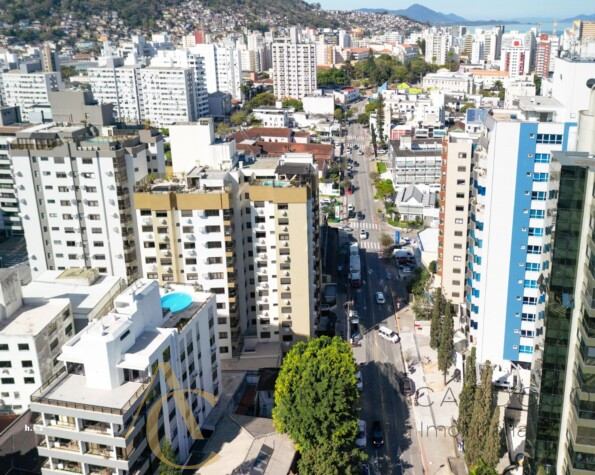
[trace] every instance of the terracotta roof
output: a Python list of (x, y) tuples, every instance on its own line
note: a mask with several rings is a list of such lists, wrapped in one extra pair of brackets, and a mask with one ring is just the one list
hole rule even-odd
[(249, 129), (243, 130), (232, 134), (232, 138), (235, 138), (238, 143), (244, 140), (258, 140), (262, 137), (272, 137), (291, 138), (293, 131), (289, 128), (260, 127), (254, 127)]
[(310, 133), (306, 131), (299, 131), (294, 133), (294, 137), (309, 137), (310, 135)]
[(268, 142), (259, 141), (252, 145), (237, 143), (236, 148), (242, 151), (247, 152), (253, 155), (281, 156), (285, 153), (308, 153), (313, 155), (314, 159), (330, 160), (333, 154), (333, 146), (326, 144), (298, 143), (290, 142), (292, 143)]
[(350, 51), (353, 53), (359, 53), (368, 52), (370, 48), (350, 48)]

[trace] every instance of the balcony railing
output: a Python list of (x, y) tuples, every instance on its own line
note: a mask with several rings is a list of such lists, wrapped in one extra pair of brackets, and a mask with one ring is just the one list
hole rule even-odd
[(65, 407), (76, 409), (96, 412), (122, 415), (126, 413), (139, 398), (149, 385), (150, 381), (144, 382), (125, 404), (120, 408), (107, 407), (91, 404), (86, 404), (60, 400), (56, 400), (46, 396), (48, 390), (58, 382), (69, 376), (64, 367), (57, 372), (51, 378), (34, 392), (31, 396), (31, 402), (56, 406)]

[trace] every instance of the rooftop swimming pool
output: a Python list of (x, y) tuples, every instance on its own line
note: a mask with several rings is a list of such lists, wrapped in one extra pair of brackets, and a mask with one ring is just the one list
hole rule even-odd
[(161, 299), (161, 307), (169, 309), (173, 313), (181, 311), (185, 309), (192, 304), (192, 296), (186, 293), (180, 292), (174, 292), (164, 295)]
[(262, 183), (263, 186), (281, 187), (285, 187), (290, 186), (290, 183), (286, 181), (274, 180), (264, 180)]

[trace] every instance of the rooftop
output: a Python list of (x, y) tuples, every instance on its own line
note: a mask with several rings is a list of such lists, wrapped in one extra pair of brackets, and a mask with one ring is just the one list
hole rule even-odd
[(2, 335), (21, 335), (36, 336), (54, 319), (70, 306), (70, 301), (66, 298), (58, 298), (50, 300), (25, 301), (22, 307), (17, 310), (8, 318), (0, 321), (0, 331)]
[(42, 403), (69, 407), (77, 409), (114, 413), (124, 413), (142, 393), (146, 387), (146, 383), (128, 382), (110, 390), (105, 390), (87, 387), (85, 375), (69, 374), (63, 370), (54, 376), (46, 383), (31, 395), (32, 402)]
[(587, 152), (579, 152), (575, 151), (571, 152), (563, 152), (559, 151), (557, 152), (553, 152), (553, 158), (559, 162), (563, 166), (588, 167), (591, 172), (595, 172), (595, 155), (591, 154)]
[[(28, 298), (40, 297), (49, 298), (64, 298), (69, 300), (73, 307), (74, 314), (89, 314), (100, 304), (106, 295), (117, 293), (121, 288), (123, 281), (118, 277), (101, 275), (93, 283), (89, 284), (83, 280), (75, 279), (70, 279), (71, 271), (75, 272), (80, 269), (70, 269), (65, 271), (46, 271), (42, 273), (27, 285), (22, 288), (23, 297)], [(86, 274), (90, 270), (85, 270)]]
[(556, 99), (544, 96), (522, 96), (518, 98), (519, 104), (519, 108), (524, 111), (547, 112), (554, 110), (563, 108), (563, 105), (558, 101)]
[(200, 468), (196, 473), (206, 475), (214, 475), (236, 473), (256, 473), (268, 475), (284, 475), (290, 473), (296, 453), (295, 447), (287, 435), (276, 433), (271, 419), (260, 418), (237, 415), (231, 415), (225, 417), (218, 425), (203, 451), (205, 458), (213, 452), (220, 456), (214, 462)]

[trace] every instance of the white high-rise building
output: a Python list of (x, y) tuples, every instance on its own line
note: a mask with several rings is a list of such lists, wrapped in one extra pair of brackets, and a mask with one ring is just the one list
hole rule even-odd
[[(171, 286), (169, 290), (160, 289), (156, 281), (138, 280), (115, 299), (113, 311), (91, 324), (63, 345), (59, 360), (65, 363), (65, 368), (43, 384), (31, 397), (31, 410), (41, 414), (35, 430), (42, 440), (37, 449), (40, 456), (48, 458), (40, 473), (47, 475), (63, 471), (82, 473), (156, 473), (160, 461), (149, 447), (149, 435), (153, 430), (160, 446), (166, 437), (176, 453), (178, 463), (183, 465), (220, 392), (221, 375), (215, 328), (215, 300), (213, 295), (195, 291), (191, 286)], [(150, 426), (151, 418), (149, 407), (161, 408), (162, 415), (157, 414), (154, 426)], [(138, 416), (137, 411), (145, 404), (149, 415)], [(174, 389), (179, 389), (172, 398), (161, 399)]]
[(193, 121), (197, 119), (196, 110), (197, 103), (193, 69), (189, 68), (150, 66), (140, 70), (142, 88), (143, 106), (143, 119), (147, 121), (152, 125), (159, 127), (167, 126), (176, 122), (182, 122)]
[(111, 103), (114, 107), (115, 113), (119, 120), (129, 123), (139, 124), (143, 121), (142, 98), (142, 88), (140, 84), (140, 67), (134, 64), (124, 64), (123, 58), (104, 58), (105, 64), (101, 66), (89, 68), (88, 72), (89, 84), (95, 98), (101, 103), (106, 104)]
[(28, 121), (29, 113), (34, 105), (39, 104), (49, 104), (49, 91), (57, 91), (63, 88), (61, 77), (59, 72), (28, 72), (25, 68), (17, 70), (13, 70), (1, 73), (2, 79), (2, 101), (4, 105), (20, 107), (22, 121)]
[(509, 77), (512, 78), (529, 74), (531, 66), (532, 56), (532, 46), (530, 40), (531, 36), (513, 31), (502, 36), (501, 63), (501, 69), (509, 72)]
[[(272, 44), (273, 68), (273, 83), (275, 96), (280, 99), (287, 97), (299, 99), (312, 94), (317, 89), (316, 64), (317, 59), (315, 43), (298, 43), (284, 38)], [(293, 37), (297, 37), (297, 32)]]
[[(99, 122), (91, 122), (100, 132), (94, 136), (91, 130), (76, 117), (67, 125), (43, 124), (17, 132), (15, 140), (10, 145), (10, 155), (15, 177), (15, 183), (31, 269), (34, 276), (46, 270), (60, 270), (72, 267), (96, 267), (100, 272), (131, 280), (136, 278), (138, 272), (136, 248), (134, 205), (132, 200), (134, 183), (147, 175), (149, 168), (164, 172), (163, 147), (155, 144), (163, 139), (156, 130), (119, 130)], [(91, 116), (96, 108), (106, 115), (112, 114), (110, 107), (87, 105), (84, 114)], [(57, 93), (56, 102), (72, 112), (67, 95), (72, 93)], [(55, 119), (61, 116), (52, 99), (52, 110)]]
[(205, 72), (206, 76), (206, 86), (208, 93), (213, 93), (219, 91), (231, 94), (234, 99), (241, 99), (242, 57), (240, 49), (233, 46), (209, 44), (198, 44), (190, 50), (204, 59)]
[(469, 330), (472, 343), (477, 344), (479, 362), (489, 361), (501, 367), (494, 371), (494, 379), (511, 386), (519, 373), (524, 386), (529, 385), (529, 368), (540, 355), (540, 338), (543, 334), (543, 315), (546, 303), (545, 291), (550, 269), (553, 217), (552, 208), (555, 204), (556, 177), (550, 173), (550, 161), (553, 152), (567, 149), (574, 136), (574, 124), (561, 122), (563, 106), (554, 99), (533, 96), (519, 98), (519, 110), (495, 111), (493, 115), (486, 115), (484, 131), (474, 151), (472, 162), (469, 234), (467, 245), (451, 258), (457, 263), (467, 259), (465, 315), (468, 319), (464, 328)]
[(446, 63), (447, 55), (450, 48), (450, 36), (442, 32), (435, 32), (429, 34), (426, 38), (425, 61), (429, 63), (438, 64), (442, 65)]
[(46, 381), (64, 365), (57, 358), (61, 345), (75, 334), (72, 308), (69, 298), (45, 298), (38, 296), (31, 298), (23, 298), (18, 272), (14, 269), (3, 269), (0, 273), (0, 365), (2, 373), (0, 379), (0, 403), (3, 409), (17, 414), (28, 410), (30, 396), (34, 390)]

